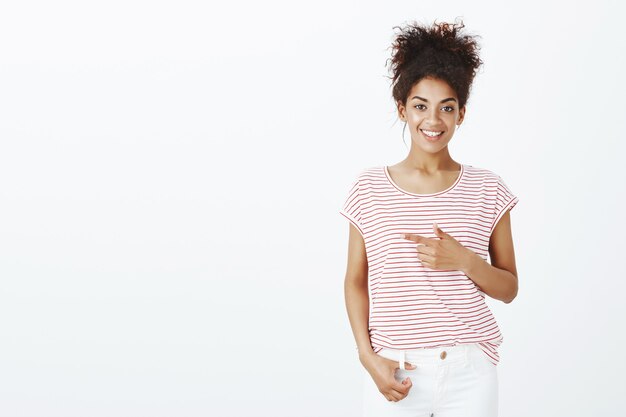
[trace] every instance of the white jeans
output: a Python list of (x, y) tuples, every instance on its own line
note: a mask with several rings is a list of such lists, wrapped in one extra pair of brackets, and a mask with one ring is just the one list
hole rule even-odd
[[(388, 401), (379, 390), (368, 372), (363, 367), (364, 379), (363, 401), (365, 417), (498, 417), (498, 387), (497, 366), (492, 364), (477, 344), (463, 344), (454, 346), (408, 350), (404, 351), (400, 350), (383, 349), (377, 354), (386, 358), (398, 361), (400, 365), (395, 374), (396, 380), (401, 381), (407, 377), (411, 378), (412, 386), (407, 396), (399, 401)], [(405, 370), (401, 363), (403, 359), (417, 368), (412, 370)]]

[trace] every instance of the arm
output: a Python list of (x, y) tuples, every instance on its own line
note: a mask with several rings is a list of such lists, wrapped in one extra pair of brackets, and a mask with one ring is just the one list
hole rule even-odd
[(344, 283), (345, 301), (350, 323), (358, 349), (360, 357), (369, 353), (373, 353), (369, 336), (368, 324), (369, 314), (368, 273), (368, 263), (363, 238), (359, 231), (351, 224), (350, 226), (347, 269)]
[[(407, 396), (412, 386), (409, 376), (400, 382), (395, 379), (395, 373), (398, 368), (398, 362), (378, 355), (372, 349), (369, 334), (368, 262), (363, 238), (359, 231), (350, 223), (348, 258), (348, 263), (345, 281), (345, 301), (351, 327), (357, 344), (360, 362), (370, 374), (378, 389), (388, 401), (399, 401)], [(416, 369), (415, 365), (406, 362), (407, 369)]]
[(502, 301), (508, 304), (517, 296), (518, 288), (518, 281), (511, 228), (510, 213), (508, 209), (498, 223), (492, 233), (489, 244), (489, 252), (491, 260), (491, 265), (473, 251), (469, 251), (470, 253), (463, 269), (464, 273), (481, 288), (481, 290), (491, 297)]

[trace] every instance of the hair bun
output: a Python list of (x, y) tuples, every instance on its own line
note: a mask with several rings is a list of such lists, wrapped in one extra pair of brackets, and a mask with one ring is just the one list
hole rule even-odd
[(482, 62), (478, 53), (480, 48), (474, 36), (463, 34), (462, 30), (465, 26), (461, 20), (454, 23), (435, 23), (431, 26), (420, 25), (416, 22), (409, 23), (404, 27), (394, 26), (401, 31), (395, 36), (392, 48), (391, 67), (394, 100), (405, 103), (410, 90), (415, 83), (427, 76), (443, 79), (456, 91), (459, 98), (459, 104), (461, 108), (467, 101), (471, 84)]

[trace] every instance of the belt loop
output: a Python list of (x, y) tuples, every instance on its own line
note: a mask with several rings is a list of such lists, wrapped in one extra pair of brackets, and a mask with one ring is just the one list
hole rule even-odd
[(405, 351), (403, 350), (400, 351), (399, 367), (400, 369), (405, 370), (406, 370), (405, 363)]

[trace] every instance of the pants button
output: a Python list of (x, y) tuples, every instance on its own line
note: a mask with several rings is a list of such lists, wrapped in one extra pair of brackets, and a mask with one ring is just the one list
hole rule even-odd
[(442, 360), (446, 358), (447, 355), (446, 351), (442, 351), (440, 355), (440, 356)]

